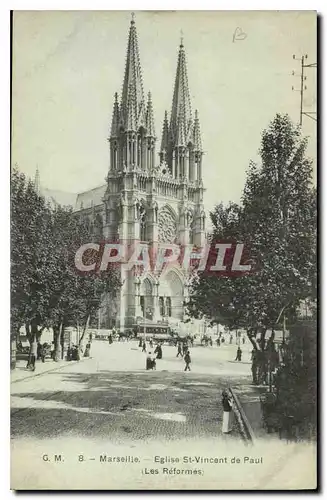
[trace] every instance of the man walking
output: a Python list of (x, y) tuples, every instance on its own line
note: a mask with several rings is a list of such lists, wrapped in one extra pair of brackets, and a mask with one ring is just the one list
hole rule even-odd
[(184, 371), (188, 371), (187, 370), (191, 371), (190, 367), (191, 361), (190, 353), (188, 349), (185, 355), (184, 360), (186, 364), (185, 363), (185, 367)]
[(176, 357), (178, 357), (180, 355), (182, 357), (183, 357), (181, 344), (179, 341), (178, 345), (178, 349)]

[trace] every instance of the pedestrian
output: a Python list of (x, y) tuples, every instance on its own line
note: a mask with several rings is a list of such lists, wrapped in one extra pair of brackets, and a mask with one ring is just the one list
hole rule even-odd
[(154, 359), (151, 351), (149, 351), (146, 360), (146, 370), (151, 370), (149, 369), (155, 370), (156, 368), (156, 364), (155, 357)]
[(41, 349), (42, 347), (40, 342), (38, 342), (37, 345), (37, 360), (41, 359)]
[(184, 341), (183, 344), (182, 348), (183, 354), (184, 357), (188, 349), (187, 343)]
[(238, 347), (236, 356), (235, 361), (241, 361), (242, 355), (242, 351), (239, 345)]
[(162, 359), (162, 348), (160, 344), (161, 343), (159, 343), (156, 348), (154, 352), (156, 355), (157, 353), (156, 359)]
[(71, 361), (72, 359), (72, 348), (71, 344), (69, 344), (67, 350), (67, 361)]
[(242, 339), (242, 343), (245, 344), (245, 337), (243, 334)]
[(253, 349), (251, 353), (251, 359), (252, 363), (251, 370), (252, 372), (253, 384), (257, 385), (258, 383), (258, 351), (254, 349)]
[(151, 337), (149, 344), (149, 345), (152, 350), (153, 346), (153, 342)]
[(212, 338), (211, 336), (209, 339), (210, 346), (212, 347), (213, 343)]
[(142, 348), (142, 352), (146, 352), (146, 344), (144, 340), (143, 341)]
[(223, 337), (222, 335), (221, 342), (222, 343), (226, 342), (225, 341), (224, 335)]
[(142, 342), (142, 338), (140, 337), (139, 341), (139, 345), (137, 346), (142, 347), (143, 343)]
[(86, 345), (85, 351), (84, 353), (84, 357), (88, 357), (90, 356), (90, 352), (91, 344), (89, 341)]
[(40, 352), (39, 350), (41, 360), (43, 364), (45, 361), (46, 348), (47, 344), (45, 343), (41, 345), (40, 346)]
[(219, 337), (216, 339), (217, 347), (220, 346), (220, 338)]
[(224, 434), (230, 433), (232, 429), (232, 400), (227, 390), (224, 390), (222, 394), (223, 417), (222, 430)]
[(30, 369), (31, 371), (35, 371), (35, 365), (37, 354), (37, 344), (34, 342), (33, 341), (31, 348), (31, 350), (28, 362), (26, 368)]
[(181, 358), (183, 358), (182, 349), (181, 343), (179, 341), (178, 345), (178, 349), (176, 357), (178, 357), (180, 354)]
[(184, 357), (185, 365), (184, 371), (188, 371), (187, 370), (191, 371), (190, 366), (191, 362), (191, 358), (189, 350), (188, 349)]
[(234, 336), (230, 335), (229, 343), (232, 344), (233, 338), (233, 337)]

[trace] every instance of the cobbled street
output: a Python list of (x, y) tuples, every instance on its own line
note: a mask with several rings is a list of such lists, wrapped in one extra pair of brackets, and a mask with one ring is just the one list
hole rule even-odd
[[(148, 489), (156, 488), (155, 469), (160, 475), (164, 467), (177, 466), (168, 462), (171, 458), (187, 456), (198, 457), (215, 456), (228, 461), (238, 455), (247, 456), (252, 453), (242, 440), (236, 422), (231, 435), (221, 435), (222, 419), (221, 392), (226, 387), (247, 387), (250, 383), (250, 345), (242, 346), (243, 354), (242, 362), (235, 362), (236, 345), (206, 347), (198, 346), (191, 349), (191, 372), (184, 372), (184, 361), (176, 356), (176, 348), (163, 346), (163, 360), (157, 360), (157, 371), (145, 371), (145, 355), (134, 341), (110, 344), (105, 341), (92, 341), (91, 359), (65, 364), (62, 368), (12, 383), (11, 417), (12, 457), (16, 464), (12, 483), (26, 484), (27, 490), (36, 480), (39, 488), (50, 488), (51, 484), (62, 489), (75, 488), (130, 488), (142, 481), (143, 474), (147, 474)], [(203, 470), (194, 457), (191, 468), (197, 467), (206, 472), (204, 476), (182, 477), (168, 474), (160, 479), (167, 489), (198, 486), (207, 489), (217, 486), (217, 467), (219, 467), (219, 487), (232, 488), (234, 473), (241, 474), (243, 483), (251, 489), (260, 479), (259, 469), (249, 464), (237, 470), (226, 463), (208, 465)], [(118, 464), (98, 463), (101, 455), (138, 458), (140, 463)], [(275, 457), (270, 443), (271, 459), (280, 459), (281, 449)], [(159, 455), (165, 463), (155, 463)], [(55, 363), (46, 360), (51, 370)], [(265, 484), (270, 484), (265, 475)], [(40, 366), (38, 361), (35, 374)], [(291, 447), (284, 451), (289, 454)], [(17, 461), (22, 464), (17, 469)]]

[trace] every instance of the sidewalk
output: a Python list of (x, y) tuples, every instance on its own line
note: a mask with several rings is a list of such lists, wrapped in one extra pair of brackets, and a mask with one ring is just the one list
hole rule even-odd
[(52, 359), (48, 359), (43, 363), (40, 361), (36, 361), (35, 367), (36, 367), (34, 372), (27, 369), (26, 368), (27, 361), (23, 360), (18, 360), (16, 363), (16, 368), (13, 370), (11, 370), (11, 378), (10, 376), (11, 383), (15, 383), (23, 380), (28, 379), (39, 376), (46, 373), (61, 369), (61, 368), (70, 366), (77, 363), (92, 359), (92, 357), (85, 358), (83, 357), (78, 361), (71, 361), (61, 360), (55, 363)]
[(277, 433), (268, 433), (263, 424), (263, 418), (261, 404), (260, 400), (260, 396), (266, 393), (268, 389), (264, 386), (260, 386), (243, 385), (233, 388), (233, 389), (237, 396), (239, 401), (251, 427), (255, 437), (258, 439), (266, 438), (264, 439), (270, 439), (278, 437)]

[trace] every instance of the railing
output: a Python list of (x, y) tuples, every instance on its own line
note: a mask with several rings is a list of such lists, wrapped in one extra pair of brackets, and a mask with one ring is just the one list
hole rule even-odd
[(234, 414), (237, 420), (238, 424), (242, 437), (246, 444), (254, 444), (255, 440), (255, 436), (251, 426), (245, 413), (237, 396), (232, 388), (229, 388), (233, 400), (234, 408)]

